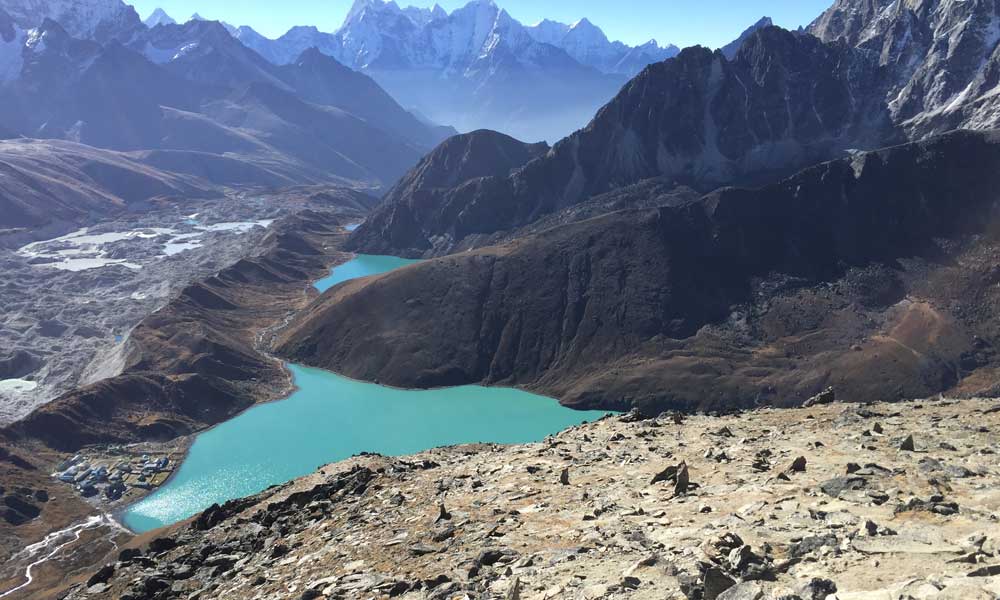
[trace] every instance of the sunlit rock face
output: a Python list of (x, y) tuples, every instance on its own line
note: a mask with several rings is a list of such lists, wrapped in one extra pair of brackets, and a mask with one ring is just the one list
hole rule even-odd
[(997, 93), (1000, 82), (1000, 55), (997, 50), (1000, 39), (1000, 2), (993, 0), (974, 2), (955, 0), (839, 0), (809, 27), (808, 31), (826, 42), (843, 42), (870, 53), (893, 74), (886, 99), (894, 119), (904, 127), (911, 136), (921, 136), (957, 128), (992, 129), (1000, 125), (1000, 101)]

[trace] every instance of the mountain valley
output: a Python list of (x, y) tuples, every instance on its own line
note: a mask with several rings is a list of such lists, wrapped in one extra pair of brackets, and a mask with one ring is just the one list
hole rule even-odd
[[(309, 21), (272, 40), (250, 27), (252, 11), (228, 5), (223, 21), (172, 18), (177, 3), (140, 15), (121, 0), (0, 0), (0, 403), (0, 600), (364, 599), (994, 600), (1000, 597), (998, 385), (1000, 290), (1000, 0), (838, 0), (796, 31), (781, 7), (720, 49), (616, 42), (590, 18), (525, 25), (491, 0), (475, 0), (453, 9), (356, 0), (333, 33)], [(717, 34), (735, 18), (706, 22)]]

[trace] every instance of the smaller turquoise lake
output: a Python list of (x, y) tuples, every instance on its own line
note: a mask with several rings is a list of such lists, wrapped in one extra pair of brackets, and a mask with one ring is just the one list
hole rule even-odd
[[(513, 389), (471, 386), (425, 391), (402, 390), (356, 381), (317, 369), (288, 364), (298, 389), (288, 399), (256, 407), (198, 436), (174, 477), (161, 489), (131, 507), (123, 514), (124, 525), (139, 533), (169, 525), (198, 513), (213, 504), (254, 494), (269, 487), (312, 473), (320, 466), (366, 452), (394, 455), (411, 454), (435, 447), (475, 442), (524, 443), (535, 441), (572, 426), (603, 417), (606, 411), (581, 412), (562, 407), (556, 400)], [(416, 262), (391, 257), (361, 256), (333, 270), (331, 276), (316, 283), (321, 292), (347, 280), (384, 272)]]
[(348, 280), (366, 277), (390, 271), (416, 263), (421, 261), (398, 258), (390, 256), (358, 255), (356, 258), (333, 269), (328, 277), (318, 280), (314, 285), (321, 292), (325, 292), (331, 288)]

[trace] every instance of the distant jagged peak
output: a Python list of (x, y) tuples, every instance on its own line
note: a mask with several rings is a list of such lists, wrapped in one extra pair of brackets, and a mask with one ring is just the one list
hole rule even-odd
[(362, 18), (365, 13), (370, 10), (382, 11), (386, 10), (394, 12), (402, 12), (398, 4), (393, 0), (355, 0), (345, 20), (345, 25)]
[(172, 25), (177, 23), (164, 9), (157, 7), (144, 22), (146, 26), (151, 28), (160, 25)]
[(572, 31), (577, 31), (575, 30), (583, 31), (590, 30), (599, 32), (604, 36), (603, 30), (602, 30), (591, 22), (588, 18), (584, 17), (570, 25), (569, 29)]
[(726, 58), (730, 60), (734, 59), (736, 55), (748, 39), (757, 31), (773, 26), (773, 22), (770, 17), (764, 16), (748, 28), (742, 32), (738, 38), (720, 49)]

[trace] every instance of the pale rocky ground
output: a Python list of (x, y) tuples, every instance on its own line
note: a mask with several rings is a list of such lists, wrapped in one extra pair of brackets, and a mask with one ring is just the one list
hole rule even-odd
[[(275, 195), (245, 197), (235, 194), (230, 198), (166, 207), (144, 213), (129, 214), (95, 224), (86, 231), (84, 239), (114, 238), (116, 233), (129, 238), (80, 246), (71, 238), (64, 241), (39, 242), (16, 251), (0, 249), (0, 393), (0, 426), (14, 422), (65, 392), (119, 373), (124, 365), (128, 334), (143, 318), (163, 307), (186, 286), (210, 276), (246, 256), (254, 255), (270, 221), (307, 206), (298, 199), (287, 200)], [(75, 271), (57, 268), (52, 264), (63, 257), (71, 261), (112, 261), (106, 266)]]
[[(69, 592), (68, 598), (330, 599), (339, 598), (564, 598), (707, 599), (972, 600), (1000, 598), (1000, 405), (995, 400), (935, 401), (893, 405), (822, 405), (800, 410), (761, 410), (737, 416), (635, 420), (618, 416), (568, 430), (541, 443), (509, 447), (471, 446), (441, 449), (406, 458), (358, 457), (254, 498), (207, 511), (197, 520), (145, 538), (139, 551), (125, 549), (118, 561)], [(657, 475), (686, 461), (691, 485), (684, 494), (675, 478), (652, 483)], [(912, 434), (914, 451), (901, 449)]]

